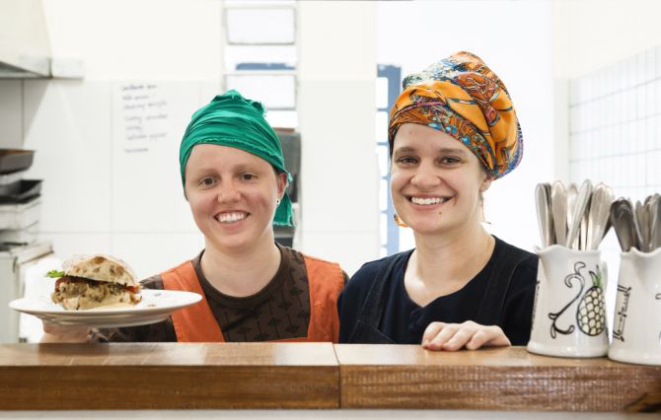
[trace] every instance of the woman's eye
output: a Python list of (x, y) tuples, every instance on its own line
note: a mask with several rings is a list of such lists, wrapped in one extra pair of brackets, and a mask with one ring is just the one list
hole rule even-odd
[(441, 159), (441, 163), (447, 165), (454, 165), (462, 162), (461, 161), (461, 160), (457, 158), (453, 157), (447, 157)]
[(401, 157), (397, 159), (397, 163), (400, 164), (404, 165), (408, 165), (417, 163), (417, 159), (410, 157), (404, 156), (406, 157)]
[(216, 184), (216, 180), (214, 178), (210, 177), (206, 177), (200, 180), (200, 185), (204, 187), (210, 187)]

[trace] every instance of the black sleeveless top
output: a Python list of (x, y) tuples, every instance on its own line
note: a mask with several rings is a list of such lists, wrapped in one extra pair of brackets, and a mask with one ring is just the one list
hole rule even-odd
[(422, 308), (410, 299), (404, 285), (404, 273), (413, 250), (408, 251), (365, 264), (350, 280), (340, 297), (338, 304), (340, 319), (340, 343), (379, 343), (420, 344), (426, 327), (432, 322), (460, 323), (471, 320), (480, 324), (500, 326), (513, 345), (526, 345), (530, 336), (537, 272), (537, 256), (508, 244), (495, 237), (496, 242), (493, 253), (485, 267), (461, 289), (449, 295), (439, 297)]

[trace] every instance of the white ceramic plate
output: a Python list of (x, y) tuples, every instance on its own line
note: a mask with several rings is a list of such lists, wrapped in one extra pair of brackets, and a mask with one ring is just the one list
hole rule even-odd
[(198, 293), (179, 291), (142, 289), (142, 301), (133, 307), (104, 307), (85, 310), (67, 310), (52, 302), (49, 296), (40, 296), (36, 298), (22, 298), (10, 302), (9, 307), (17, 311), (36, 316), (43, 320), (63, 325), (77, 325), (100, 328), (111, 328), (144, 325), (164, 321), (174, 311), (199, 302), (203, 298)]

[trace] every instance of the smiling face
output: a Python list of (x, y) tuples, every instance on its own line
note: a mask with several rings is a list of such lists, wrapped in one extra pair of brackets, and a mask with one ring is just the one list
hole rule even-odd
[(401, 126), (395, 137), (391, 168), (391, 192), (395, 209), (402, 220), (417, 233), (422, 234), (447, 232), (453, 230), (460, 231), (466, 228), (471, 228), (480, 223), (480, 193), (487, 190), (491, 181), (475, 155), (468, 148), (446, 133), (418, 124), (407, 123)]
[(249, 251), (262, 241), (274, 242), (272, 223), (277, 205), (275, 200), (282, 199), (286, 186), (287, 176), (283, 173), (277, 174), (269, 163), (258, 157), (239, 149), (215, 145), (202, 144), (193, 148), (185, 169), (185, 191), (195, 222), (204, 235), (207, 245), (226, 252)]

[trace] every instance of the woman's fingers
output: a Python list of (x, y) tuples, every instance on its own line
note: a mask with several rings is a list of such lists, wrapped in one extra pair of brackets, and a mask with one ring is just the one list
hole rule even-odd
[(474, 350), (484, 346), (508, 346), (512, 345), (500, 327), (496, 326), (488, 326), (479, 330), (475, 333), (470, 341), (466, 344), (466, 348), (470, 350)]
[(86, 342), (90, 331), (88, 327), (80, 326), (64, 326), (46, 321), (43, 321), (44, 334), (41, 340), (42, 343), (55, 342)]
[(441, 350), (443, 345), (449, 341), (457, 332), (459, 329), (459, 324), (444, 324), (443, 328), (439, 331), (437, 335), (429, 342), (428, 347), (431, 350)]
[(463, 347), (472, 337), (481, 326), (473, 321), (467, 321), (460, 324), (449, 324), (454, 327), (451, 335), (448, 334), (446, 339), (442, 342), (440, 350), (455, 351)]
[(448, 341), (442, 345), (442, 350), (451, 351), (459, 350), (472, 340), (472, 339), (478, 330), (468, 327), (458, 328), (454, 335)]
[(443, 327), (443, 326), (447, 324), (440, 322), (431, 322), (427, 327), (423, 335), (422, 345), (425, 349), (432, 340), (436, 337)]
[(437, 322), (431, 323), (427, 328), (423, 336), (423, 348), (431, 350), (440, 350), (453, 351), (458, 350), (464, 347), (470, 350), (474, 350), (484, 346), (507, 346), (511, 345), (509, 340), (499, 326), (485, 326), (471, 321), (467, 321), (461, 324), (448, 324)]

